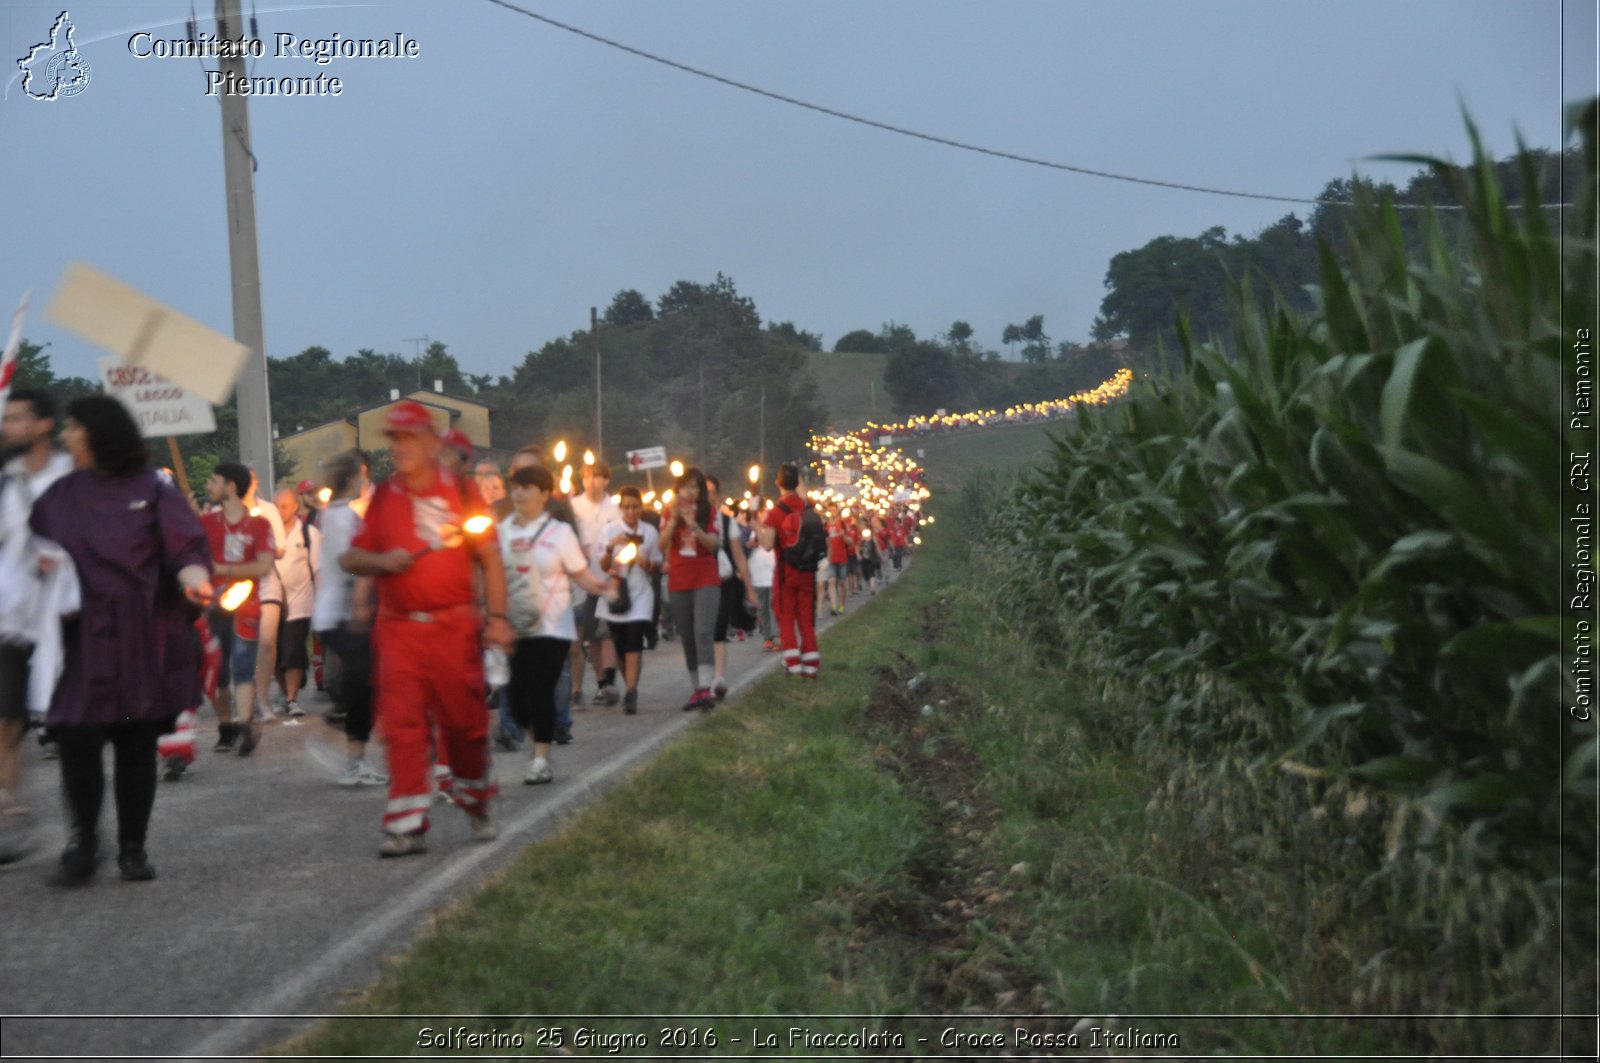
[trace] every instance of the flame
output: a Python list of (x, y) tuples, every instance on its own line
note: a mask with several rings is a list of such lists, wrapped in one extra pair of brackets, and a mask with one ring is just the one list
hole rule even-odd
[(674, 459), (669, 466), (669, 470), (674, 478), (682, 478), (684, 471), (684, 466), (681, 460)]
[(655, 492), (652, 490), (648, 490), (643, 495), (641, 499), (643, 503), (648, 505), (655, 501)]
[(661, 503), (666, 504), (671, 504), (674, 494), (673, 489), (666, 489), (661, 496)]
[(749, 467), (748, 474), (749, 481), (753, 484), (759, 483), (761, 471), (760, 464), (754, 464)]
[(565, 440), (561, 440), (556, 443), (553, 449), (553, 460), (556, 462), (564, 462), (567, 454), (567, 444)]
[(479, 535), (487, 531), (493, 524), (492, 518), (481, 514), (468, 518), (463, 525), (463, 530), (470, 535)]
[(245, 580), (232, 584), (221, 596), (218, 603), (221, 609), (228, 612), (233, 612), (246, 602), (252, 593), (254, 586), (253, 581)]
[(321, 503), (326, 504), (331, 501), (333, 493), (331, 488), (323, 487), (317, 493), (317, 498)]
[(583, 456), (583, 464), (587, 466), (591, 466), (595, 464), (596, 458), (594, 453), (591, 449), (586, 449)]
[(629, 542), (619, 551), (615, 554), (614, 559), (617, 564), (626, 565), (633, 563), (637, 557), (638, 553), (638, 549), (636, 544)]

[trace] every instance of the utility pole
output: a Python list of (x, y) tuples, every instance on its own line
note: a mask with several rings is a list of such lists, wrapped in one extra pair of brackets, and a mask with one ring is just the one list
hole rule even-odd
[(602, 393), (601, 368), (601, 358), (598, 340), (598, 322), (597, 309), (591, 306), (590, 345), (594, 369), (594, 416), (595, 452), (604, 460), (602, 425), (601, 397)]
[(704, 393), (704, 365), (702, 352), (702, 359), (698, 373), (698, 419), (699, 423), (697, 464), (703, 471), (705, 467), (705, 416)]
[[(240, 461), (257, 472), (264, 496), (270, 498), (276, 483), (272, 460), (272, 429), (265, 348), (253, 177), (255, 168), (246, 97), (226, 92), (220, 95), (226, 189), (234, 338), (248, 348), (248, 355), (236, 389)], [(245, 33), (239, 0), (215, 0), (219, 39), (237, 39)], [(245, 56), (234, 50), (218, 58), (227, 84), (236, 84), (247, 76)]]
[(759, 464), (764, 477), (767, 472), (765, 444), (765, 407), (766, 389), (764, 385), (760, 390), (759, 409)]

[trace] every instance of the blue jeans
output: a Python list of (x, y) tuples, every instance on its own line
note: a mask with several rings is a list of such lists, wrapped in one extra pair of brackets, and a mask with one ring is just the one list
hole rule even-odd
[(523, 741), (525, 734), (524, 730), (515, 722), (507, 708), (505, 687), (494, 692), (494, 704), (499, 713), (499, 727), (501, 735), (513, 742), (519, 744)]
[(556, 685), (555, 694), (558, 730), (571, 730), (573, 721), (571, 712), (572, 692), (571, 658), (569, 654), (563, 658), (562, 671)]

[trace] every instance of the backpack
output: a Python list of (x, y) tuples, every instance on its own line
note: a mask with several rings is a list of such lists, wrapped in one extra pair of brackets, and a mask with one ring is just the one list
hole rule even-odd
[[(803, 572), (811, 572), (828, 553), (828, 535), (822, 519), (813, 506), (805, 505), (798, 513), (799, 530), (795, 544), (781, 547), (780, 556), (790, 566)], [(780, 501), (776, 505), (787, 517), (795, 516), (795, 511)]]

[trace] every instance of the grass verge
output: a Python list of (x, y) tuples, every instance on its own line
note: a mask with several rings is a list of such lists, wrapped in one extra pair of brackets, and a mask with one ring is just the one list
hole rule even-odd
[[(1522, 1047), (1544, 1035), (1508, 1025), (1482, 1037), (1462, 1035), (1463, 1022), (1303, 1017), (1349, 1010), (1337, 974), (1363, 913), (1342, 908), (1344, 894), (1317, 892), (1344, 855), (1333, 849), (1301, 864), (1263, 851), (1315, 842), (1253, 807), (1185, 801), (1206, 788), (1174, 762), (1147, 757), (1122, 742), (1135, 693), (1063, 671), (1059, 647), (1042, 644), (992, 592), (996, 575), (966, 537), (974, 522), (948, 494), (939, 529), (905, 578), (823, 639), (824, 678), (810, 685), (775, 676), (695, 730), (476, 895), (441, 914), (430, 932), (352, 1007), (363, 1014), (504, 1016), (470, 1022), (472, 1032), (522, 1036), (521, 1053), (713, 1055), (733, 1052), (820, 1058), (863, 1050), (822, 1045), (815, 1038), (863, 1030), (900, 1033), (902, 1056), (1028, 1054), (1337, 1055)], [(284, 1050), (315, 1056), (415, 1054), (422, 1021), (331, 1020)], [(537, 1041), (550, 1028), (561, 1028), (561, 1046)], [(613, 1039), (577, 1043), (583, 1027)], [(775, 1038), (758, 1047), (752, 1029)]]

